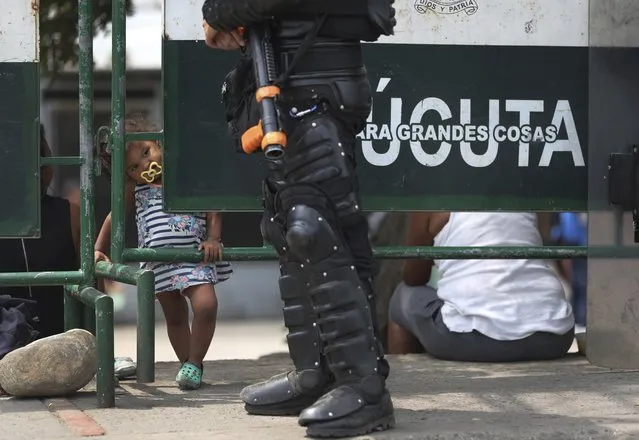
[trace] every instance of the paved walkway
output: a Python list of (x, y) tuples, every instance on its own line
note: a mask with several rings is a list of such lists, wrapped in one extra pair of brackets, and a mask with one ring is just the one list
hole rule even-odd
[[(224, 320), (218, 321), (214, 338), (204, 361), (228, 359), (255, 359), (271, 353), (287, 351), (286, 336), (286, 329), (281, 320)], [(115, 356), (130, 356), (135, 358), (136, 350), (136, 325), (118, 325), (115, 330)], [(178, 360), (168, 340), (165, 323), (161, 321), (156, 324), (155, 331), (155, 362), (170, 362)]]
[[(491, 440), (524, 439), (562, 440), (639, 439), (639, 372), (617, 372), (592, 366), (582, 357), (574, 355), (557, 362), (502, 365), (464, 364), (435, 361), (425, 355), (390, 357), (392, 371), (389, 386), (394, 398), (398, 425), (396, 429), (368, 437), (376, 439)], [(89, 389), (72, 398), (47, 401), (0, 399), (0, 440), (76, 439), (83, 435), (103, 434), (104, 440), (256, 439), (283, 440), (304, 438), (304, 432), (294, 418), (252, 417), (245, 414), (238, 398), (238, 391), (247, 384), (289, 367), (288, 356), (282, 353), (263, 357), (257, 360), (223, 360), (208, 362), (205, 367), (206, 386), (195, 392), (180, 392), (172, 381), (178, 367), (175, 363), (157, 363), (157, 382), (145, 385), (123, 380), (117, 398), (117, 409), (97, 409), (94, 395)]]

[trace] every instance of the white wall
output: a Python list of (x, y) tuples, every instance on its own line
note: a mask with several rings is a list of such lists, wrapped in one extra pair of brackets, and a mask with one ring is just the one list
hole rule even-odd
[(32, 9), (32, 2), (28, 0), (2, 0), (2, 12), (0, 12), (0, 62), (6, 63), (23, 62), (37, 62), (39, 58), (38, 16), (37, 11)]
[[(635, 0), (462, 0), (398, 0), (395, 4), (398, 22), (394, 36), (381, 38), (380, 42), (406, 44), (526, 45), (535, 46), (620, 46), (639, 46), (639, 1)], [(170, 40), (202, 40), (202, 0), (164, 0), (134, 0), (135, 13), (127, 19), (127, 61), (129, 69), (161, 68), (161, 45), (163, 34)], [(16, 50), (34, 47), (15, 44), (34, 40), (29, 32), (33, 25), (23, 26), (9, 38), (0, 36), (0, 61), (8, 54), (13, 57)], [(94, 42), (94, 55), (97, 69), (110, 69), (111, 53), (110, 25), (106, 32), (99, 33)], [(2, 0), (11, 4), (8, 10), (20, 11), (18, 16), (31, 17), (29, 0)], [(3, 14), (0, 18), (1, 30), (11, 18), (12, 14)]]
[[(394, 5), (398, 22), (393, 36), (380, 39), (382, 43), (415, 44), (517, 45), (544, 46), (542, 45), (584, 46), (588, 45), (588, 0), (531, 0), (525, 1), (501, 0), (397, 0)], [(198, 40), (202, 38), (202, 15), (201, 10), (202, 0), (165, 0), (165, 33), (171, 40)]]

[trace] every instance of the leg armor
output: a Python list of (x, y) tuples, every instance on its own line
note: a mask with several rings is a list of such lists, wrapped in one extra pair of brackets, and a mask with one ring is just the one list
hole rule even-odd
[(296, 415), (313, 403), (326, 392), (332, 383), (332, 379), (321, 351), (321, 342), (317, 327), (313, 325), (317, 320), (308, 293), (308, 288), (299, 261), (293, 262), (286, 260), (285, 256), (288, 249), (281, 220), (275, 213), (273, 205), (274, 196), (265, 181), (264, 188), (264, 213), (261, 224), (262, 234), (266, 241), (274, 246), (280, 256), (280, 269), (281, 275), (279, 283), (285, 324), (289, 331), (287, 338), (289, 352), (296, 370), (274, 376), (268, 380), (244, 388), (240, 394), (248, 413), (259, 415)]
[[(295, 370), (273, 376), (268, 380), (244, 388), (240, 396), (245, 403), (245, 407), (248, 413), (256, 415), (297, 415), (329, 390), (335, 380), (328, 369), (317, 327), (313, 325), (318, 319), (313, 309), (304, 275), (300, 269), (299, 262), (287, 262), (284, 257), (288, 245), (280, 219), (274, 212), (273, 201), (274, 195), (265, 182), (263, 190), (264, 194), (264, 213), (261, 224), (262, 234), (267, 242), (274, 246), (280, 255), (280, 290), (283, 303), (284, 322), (289, 331), (287, 338), (289, 353), (295, 366)], [(367, 295), (376, 337), (379, 335), (375, 310), (375, 302), (370, 278), (361, 278), (361, 283)], [(384, 378), (388, 377), (389, 371), (388, 363), (381, 355), (383, 349), (378, 339), (380, 357), (379, 368)], [(367, 234), (367, 224), (364, 220), (358, 224), (360, 231), (357, 235), (366, 239), (365, 243), (370, 247)], [(347, 242), (353, 241), (363, 248), (362, 241), (346, 235)]]
[(289, 208), (287, 241), (293, 253), (306, 256), (307, 274), (313, 308), (317, 314), (317, 322), (328, 366), (336, 381), (335, 388), (301, 413), (299, 423), (307, 427), (310, 436), (350, 436), (390, 426), (394, 423), (390, 396), (385, 388), (385, 379), (379, 370), (379, 352), (366, 294), (355, 269), (351, 255), (335, 229), (336, 219), (331, 219), (329, 212), (302, 204), (295, 204)]
[(387, 428), (394, 424), (393, 408), (389, 393), (385, 387), (385, 377), (388, 373), (387, 365), (382, 359), (381, 345), (376, 339), (374, 322), (369, 304), (370, 286), (362, 283), (355, 265), (355, 260), (343, 233), (352, 227), (361, 227), (363, 216), (358, 199), (353, 160), (354, 138), (348, 136), (349, 131), (329, 113), (321, 113), (300, 120), (291, 131), (286, 157), (273, 171), (278, 180), (283, 183), (278, 193), (276, 211), (281, 213), (284, 223), (286, 247), (285, 259), (297, 265), (304, 278), (306, 290), (316, 317), (312, 325), (318, 329), (327, 366), (335, 381), (331, 390), (311, 406), (302, 411), (299, 421), (311, 436), (349, 436)]
[(299, 423), (307, 428), (307, 435), (323, 437), (352, 436), (390, 427), (394, 424), (393, 405), (384, 383), (389, 371), (378, 339), (370, 278), (375, 274), (366, 221), (360, 207), (354, 157), (355, 138), (370, 110), (370, 89), (364, 69), (340, 76), (291, 75), (290, 87), (282, 93), (280, 103), (281, 123), (289, 138), (285, 156), (277, 161), (268, 161), (269, 173), (262, 231), (265, 239), (275, 247), (280, 256), (282, 275), (280, 282), (290, 353), (296, 369), (245, 389), (241, 394), (249, 412), (262, 414), (291, 413), (307, 406), (300, 414)]
[[(272, 166), (273, 175), (281, 182), (310, 182), (319, 184), (327, 193), (337, 210), (340, 221), (341, 236), (354, 259), (354, 263), (364, 289), (367, 293), (376, 338), (379, 339), (379, 329), (376, 311), (376, 300), (372, 284), (372, 278), (377, 275), (379, 269), (374, 260), (368, 233), (368, 223), (360, 210), (361, 205), (358, 194), (359, 184), (355, 170), (354, 139), (356, 134), (363, 129), (364, 122), (371, 110), (371, 101), (370, 88), (365, 68), (346, 70), (338, 73), (333, 71), (331, 75), (309, 71), (303, 68), (291, 75), (290, 88), (282, 98), (282, 113), (291, 115), (295, 108), (303, 108), (300, 103), (311, 103), (317, 100), (325, 102), (325, 106), (333, 117), (342, 121), (338, 136), (339, 156), (327, 154), (322, 155), (317, 151), (323, 148), (320, 142), (315, 145), (307, 145), (305, 153), (285, 166)], [(386, 378), (389, 373), (389, 366), (383, 355), (383, 343), (379, 341), (380, 370)], [(319, 68), (313, 61), (314, 55), (309, 53), (304, 60), (308, 60), (314, 69)], [(320, 170), (306, 175), (311, 168), (307, 162), (314, 160), (318, 158), (311, 169)], [(289, 118), (286, 130), (297, 130)]]

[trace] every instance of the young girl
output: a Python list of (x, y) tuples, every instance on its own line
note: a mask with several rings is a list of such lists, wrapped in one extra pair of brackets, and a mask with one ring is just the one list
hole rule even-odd
[[(162, 153), (159, 144), (153, 141), (127, 142), (125, 160), (126, 188), (125, 192), (127, 215), (132, 214), (135, 207), (139, 247), (146, 248), (181, 247), (196, 247), (204, 252), (204, 261), (200, 263), (141, 263), (141, 268), (153, 270), (155, 277), (155, 291), (165, 316), (169, 340), (182, 366), (175, 378), (181, 389), (197, 389), (201, 385), (203, 361), (212, 340), (216, 324), (217, 300), (214, 285), (228, 279), (233, 271), (229, 262), (221, 262), (223, 246), (221, 240), (221, 219), (218, 213), (174, 214), (163, 212), (162, 186)], [(106, 255), (110, 247), (111, 219), (110, 213), (105, 220), (95, 245), (95, 261), (108, 260)], [(138, 116), (127, 119), (125, 123), (126, 132), (153, 132), (153, 127), (145, 123), (143, 118)], [(104, 148), (101, 152), (102, 167), (109, 178), (111, 173), (111, 154)], [(192, 329), (189, 328), (188, 306), (185, 297), (190, 300), (193, 313)]]

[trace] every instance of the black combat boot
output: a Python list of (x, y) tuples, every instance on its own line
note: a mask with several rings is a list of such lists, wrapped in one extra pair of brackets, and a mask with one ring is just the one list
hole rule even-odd
[(290, 247), (290, 254), (299, 257), (300, 269), (304, 274), (305, 284), (317, 321), (312, 325), (319, 330), (319, 338), (324, 342), (323, 351), (328, 369), (332, 374), (335, 381), (330, 391), (300, 413), (299, 424), (307, 427), (307, 434), (312, 437), (349, 437), (390, 428), (395, 424), (393, 404), (385, 385), (388, 369), (375, 334), (374, 321), (368, 299), (370, 288), (362, 285), (349, 250), (334, 227), (337, 221), (328, 210), (321, 212), (316, 208), (305, 205), (285, 206), (287, 231), (286, 240)]
[(268, 380), (247, 387), (242, 390), (240, 396), (245, 403), (245, 407), (248, 413), (256, 415), (296, 415), (309, 406), (330, 389), (332, 378), (321, 353), (321, 343), (318, 330), (315, 324), (317, 320), (308, 296), (308, 288), (302, 277), (299, 263), (283, 263), (282, 268), (282, 275), (279, 281), (281, 296), (284, 303), (283, 312), (285, 324), (289, 331), (287, 338), (290, 356), (295, 366), (295, 370), (273, 376)]
[[(320, 340), (318, 330), (313, 325), (317, 318), (310, 304), (310, 299), (306, 294), (298, 295), (292, 290), (292, 296), (284, 299), (285, 304), (283, 312), (289, 332), (287, 339), (290, 353), (299, 353), (298, 357), (291, 354), (295, 365), (301, 367), (299, 371), (294, 370), (276, 375), (266, 381), (251, 385), (243, 389), (240, 395), (249, 414), (258, 415), (297, 415), (329, 390), (334, 383), (334, 379), (327, 368), (326, 361), (320, 350), (323, 344)], [(378, 370), (384, 378), (388, 377), (390, 368), (387, 361), (383, 356), (383, 348), (379, 337), (376, 313), (375, 297), (372, 288), (371, 280), (362, 278), (361, 283), (367, 296), (379, 354)], [(304, 324), (300, 318), (302, 313), (310, 319)], [(319, 362), (321, 368), (304, 368), (309, 365), (315, 366), (315, 362)], [(290, 290), (281, 290), (283, 298)], [(310, 359), (306, 362), (298, 362), (297, 360)], [(287, 276), (282, 268), (282, 278)], [(293, 270), (299, 265), (293, 264)]]
[(325, 353), (328, 367), (336, 379), (333, 389), (299, 414), (299, 423), (307, 428), (307, 434), (312, 437), (347, 437), (365, 434), (369, 432), (391, 428), (395, 424), (393, 405), (385, 384), (385, 379), (388, 374), (388, 365), (381, 355), (380, 346), (374, 335), (374, 327), (364, 290), (354, 269), (347, 267), (330, 268), (326, 267), (314, 279), (316, 287), (311, 291), (314, 307), (319, 316), (317, 321), (321, 339), (325, 341)]

